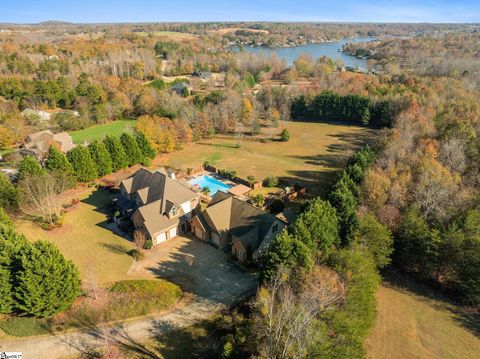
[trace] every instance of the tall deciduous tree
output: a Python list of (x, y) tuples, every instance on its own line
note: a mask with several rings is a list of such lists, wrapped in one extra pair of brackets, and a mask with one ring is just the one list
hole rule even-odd
[(378, 268), (382, 268), (389, 264), (391, 260), (390, 256), (393, 250), (393, 241), (391, 233), (387, 227), (379, 223), (372, 214), (366, 214), (359, 219), (359, 227), (357, 239), (360, 245), (371, 253), (375, 261)]
[(54, 244), (44, 241), (37, 241), (25, 249), (25, 253), (20, 256), (18, 273), (16, 274), (15, 285), (15, 296), (18, 308), (26, 313), (39, 317), (51, 317), (69, 308), (80, 293), (79, 278), (78, 272), (74, 265), (71, 261), (67, 261)]

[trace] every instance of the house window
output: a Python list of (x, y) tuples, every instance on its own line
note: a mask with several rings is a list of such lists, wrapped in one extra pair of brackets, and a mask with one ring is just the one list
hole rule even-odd
[(177, 207), (173, 207), (172, 209), (172, 213), (174, 217), (177, 213), (178, 211), (178, 208)]
[(272, 228), (272, 233), (274, 233), (278, 231), (278, 224), (275, 224)]

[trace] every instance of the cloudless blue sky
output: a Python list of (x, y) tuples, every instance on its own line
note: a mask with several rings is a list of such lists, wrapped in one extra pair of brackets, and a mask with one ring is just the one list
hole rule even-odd
[(328, 0), (165, 0), (0, 0), (0, 22), (33, 23), (48, 20), (60, 20), (74, 22), (123, 22), (230, 21), (303, 21), (368, 22), (480, 22), (480, 0), (392, 0), (388, 1), (368, 0), (344, 0), (340, 1)]

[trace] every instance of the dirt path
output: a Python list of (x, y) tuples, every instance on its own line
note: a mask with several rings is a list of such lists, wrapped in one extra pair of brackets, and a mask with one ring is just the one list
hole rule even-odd
[(191, 325), (197, 322), (211, 317), (225, 306), (207, 300), (196, 297), (190, 304), (183, 308), (164, 315), (152, 316), (120, 324), (103, 327), (90, 327), (81, 331), (30, 338), (20, 338), (0, 340), (0, 351), (17, 352), (22, 352), (23, 358), (28, 359), (34, 358), (39, 359), (53, 359), (90, 353), (95, 349), (104, 347), (107, 341), (125, 348), (134, 348), (141, 350), (141, 343), (147, 340)]

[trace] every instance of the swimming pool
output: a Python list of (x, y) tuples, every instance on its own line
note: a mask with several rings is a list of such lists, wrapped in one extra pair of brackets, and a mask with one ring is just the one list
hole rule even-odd
[(199, 186), (202, 190), (204, 187), (208, 187), (210, 190), (210, 195), (213, 196), (216, 192), (220, 190), (224, 192), (226, 192), (233, 186), (231, 186), (219, 181), (216, 179), (212, 177), (207, 175), (203, 175), (190, 181), (190, 184)]

